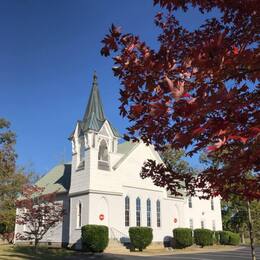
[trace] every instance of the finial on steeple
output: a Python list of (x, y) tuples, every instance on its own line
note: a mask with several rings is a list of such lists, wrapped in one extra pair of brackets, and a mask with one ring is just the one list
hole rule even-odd
[(97, 80), (97, 76), (96, 71), (94, 71), (93, 78), (93, 87), (94, 85), (97, 86), (98, 85)]

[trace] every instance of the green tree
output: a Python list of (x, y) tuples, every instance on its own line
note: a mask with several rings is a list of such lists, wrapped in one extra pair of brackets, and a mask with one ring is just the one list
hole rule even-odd
[[(185, 151), (182, 149), (173, 149), (169, 146), (166, 146), (166, 148), (164, 151), (160, 152), (160, 155), (164, 163), (169, 170), (177, 172), (181, 174), (185, 174), (189, 173), (191, 176), (196, 174), (196, 170), (192, 168), (188, 162), (183, 159), (185, 156)], [(186, 184), (182, 181), (177, 179), (173, 181), (176, 183), (174, 185), (178, 186), (178, 188), (175, 193), (170, 190), (168, 192), (175, 196), (180, 196), (184, 195), (183, 191), (185, 190), (186, 186)]]
[(13, 231), (15, 222), (15, 203), (16, 199), (20, 192), (23, 185), (27, 182), (27, 178), (21, 170), (16, 170), (16, 160), (17, 156), (15, 151), (16, 137), (14, 132), (10, 130), (10, 123), (6, 120), (0, 117), (0, 218), (1, 232), (9, 232)]

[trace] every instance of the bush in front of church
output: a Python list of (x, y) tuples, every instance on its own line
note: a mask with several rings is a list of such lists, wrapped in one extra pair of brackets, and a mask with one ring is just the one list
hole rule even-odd
[(103, 252), (106, 247), (107, 247), (109, 239), (108, 236), (108, 227), (103, 225), (86, 225), (81, 228), (82, 237), (81, 235), (82, 241), (82, 247), (83, 251), (98, 252)]
[(153, 239), (153, 232), (152, 228), (146, 227), (130, 227), (129, 230), (129, 235), (131, 243), (131, 245), (133, 249), (137, 248), (140, 252), (141, 251), (147, 247), (149, 245), (150, 245)]
[(195, 229), (194, 232), (194, 240), (196, 245), (200, 245), (202, 247), (206, 246), (213, 245), (213, 232), (211, 230), (207, 229)]
[(192, 229), (188, 228), (175, 228), (173, 231), (174, 247), (179, 248), (183, 248), (191, 246), (193, 243), (192, 233)]
[(230, 232), (229, 243), (231, 245), (239, 245), (240, 243), (240, 235), (236, 233)]
[(230, 231), (221, 231), (220, 234), (220, 244), (225, 245), (238, 245), (240, 242), (240, 238), (239, 234), (234, 233)]

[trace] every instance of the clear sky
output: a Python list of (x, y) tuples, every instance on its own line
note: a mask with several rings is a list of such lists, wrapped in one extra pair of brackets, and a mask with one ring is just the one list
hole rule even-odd
[[(82, 118), (86, 105), (91, 86), (93, 71), (97, 71), (99, 86), (106, 116), (121, 133), (125, 132), (127, 121), (119, 117), (118, 102), (120, 84), (111, 71), (112, 64), (111, 60), (100, 55), (101, 41), (112, 23), (120, 25), (125, 32), (132, 32), (137, 34), (152, 46), (156, 48), (156, 29), (153, 23), (153, 17), (157, 10), (152, 4), (152, 0), (134, 0), (128, 1), (114, 0), (5, 0), (0, 0), (0, 116), (8, 119), (17, 135), (17, 142), (18, 164), (29, 167), (38, 173), (43, 174), (62, 160), (69, 161), (71, 157), (71, 145), (67, 138), (74, 128), (77, 120)], [(184, 24), (189, 24), (189, 29), (195, 29), (204, 18), (197, 10), (184, 14), (177, 14)], [(193, 158), (192, 165), (198, 165), (197, 161)]]

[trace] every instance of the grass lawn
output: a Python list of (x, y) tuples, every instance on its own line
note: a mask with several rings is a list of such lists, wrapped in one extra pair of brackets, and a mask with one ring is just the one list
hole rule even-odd
[(35, 253), (33, 248), (31, 247), (20, 246), (6, 245), (0, 245), (0, 260), (10, 260), (8, 259), (15, 260), (50, 260), (54, 259), (58, 260), (65, 259), (69, 259), (71, 255), (72, 256), (77, 254), (77, 252), (72, 251), (64, 249), (50, 249), (42, 247), (38, 248), (38, 249), (37, 253)]

